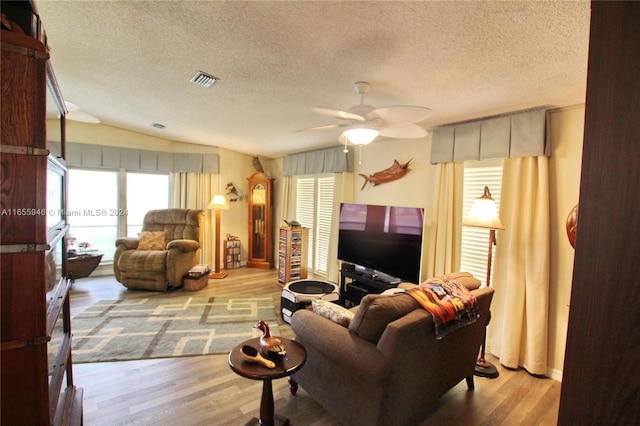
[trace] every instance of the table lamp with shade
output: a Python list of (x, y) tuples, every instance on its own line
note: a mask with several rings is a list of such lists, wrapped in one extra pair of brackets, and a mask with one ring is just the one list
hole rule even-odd
[(229, 274), (225, 272), (220, 271), (220, 246), (220, 237), (221, 215), (221, 210), (225, 210), (230, 208), (225, 196), (219, 194), (214, 196), (208, 206), (208, 209), (211, 209), (215, 210), (215, 260), (215, 270), (209, 274), (209, 278), (220, 279), (224, 278)]
[[(489, 229), (489, 239), (486, 280), (486, 286), (490, 287), (491, 269), (493, 247), (496, 243), (496, 230), (503, 230), (504, 227), (498, 215), (497, 208), (489, 190), (488, 186), (484, 186), (484, 194), (476, 199), (469, 213), (463, 220), (462, 225), (465, 226)], [(476, 363), (475, 375), (482, 377), (493, 378), (497, 378), (499, 375), (497, 368), (485, 359), (486, 329), (485, 334), (478, 359)]]

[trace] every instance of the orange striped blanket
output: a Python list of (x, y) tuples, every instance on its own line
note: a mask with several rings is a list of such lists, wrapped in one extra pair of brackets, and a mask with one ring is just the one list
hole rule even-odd
[(474, 323), (478, 317), (477, 306), (476, 300), (466, 287), (456, 281), (443, 277), (431, 278), (418, 286), (407, 290), (410, 295), (420, 303), (422, 307), (432, 315), (435, 325), (435, 334), (437, 339), (441, 339), (448, 333), (465, 325)]

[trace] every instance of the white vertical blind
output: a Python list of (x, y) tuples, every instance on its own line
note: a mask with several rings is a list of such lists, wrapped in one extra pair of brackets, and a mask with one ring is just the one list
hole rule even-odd
[[(492, 196), (496, 203), (496, 208), (500, 213), (500, 199), (502, 175), (502, 158), (480, 161), (468, 161), (464, 163), (463, 218), (469, 213), (476, 198), (482, 196), (485, 186), (488, 186)], [(469, 272), (481, 281), (486, 286), (487, 263), (489, 246), (489, 229), (462, 226), (462, 233), (460, 271)], [(495, 250), (495, 246), (491, 249)]]
[(334, 189), (334, 176), (297, 176), (296, 181), (296, 220), (303, 226), (309, 228), (308, 255), (308, 267), (314, 274), (326, 277), (332, 216)]
[(315, 272), (324, 276), (327, 274), (327, 267), (329, 248), (329, 243), (331, 235), (332, 215), (333, 209), (334, 187), (334, 176), (329, 177), (323, 177), (318, 179), (317, 214), (315, 238)]
[(302, 177), (298, 176), (296, 180), (296, 220), (304, 227), (309, 228), (307, 247), (307, 253), (308, 269), (313, 271), (313, 257), (314, 235), (315, 213), (315, 177), (311, 176), (307, 177)]

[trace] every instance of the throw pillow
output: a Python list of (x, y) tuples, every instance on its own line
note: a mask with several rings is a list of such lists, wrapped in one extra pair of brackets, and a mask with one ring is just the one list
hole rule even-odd
[(165, 231), (148, 232), (150, 231), (142, 231), (139, 236), (139, 244), (136, 250), (165, 250), (166, 246), (165, 241)]
[(354, 316), (354, 313), (343, 307), (332, 302), (317, 299), (313, 299), (312, 304), (313, 312), (314, 312), (336, 323), (345, 327), (349, 327), (349, 325)]
[(420, 305), (408, 294), (385, 295), (371, 294), (366, 296), (362, 299), (358, 309), (349, 327), (350, 331), (371, 342), (377, 343), (389, 323), (420, 307)]

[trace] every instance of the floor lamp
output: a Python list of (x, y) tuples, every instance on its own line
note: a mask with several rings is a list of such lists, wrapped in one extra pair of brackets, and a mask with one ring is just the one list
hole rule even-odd
[[(491, 270), (493, 246), (496, 244), (496, 230), (503, 230), (504, 228), (498, 215), (495, 203), (487, 186), (485, 186), (483, 195), (475, 200), (470, 212), (464, 219), (462, 223), (463, 226), (475, 227), (489, 229), (489, 240), (487, 264), (486, 287), (490, 287)], [(497, 368), (485, 359), (486, 327), (480, 352), (475, 369), (475, 375), (482, 377), (497, 378), (499, 375)]]
[(207, 208), (215, 210), (215, 270), (209, 274), (209, 278), (220, 279), (224, 278), (229, 274), (226, 272), (222, 272), (220, 269), (220, 257), (221, 251), (220, 238), (221, 216), (221, 210), (225, 210), (230, 208), (224, 195), (215, 195), (209, 204)]

